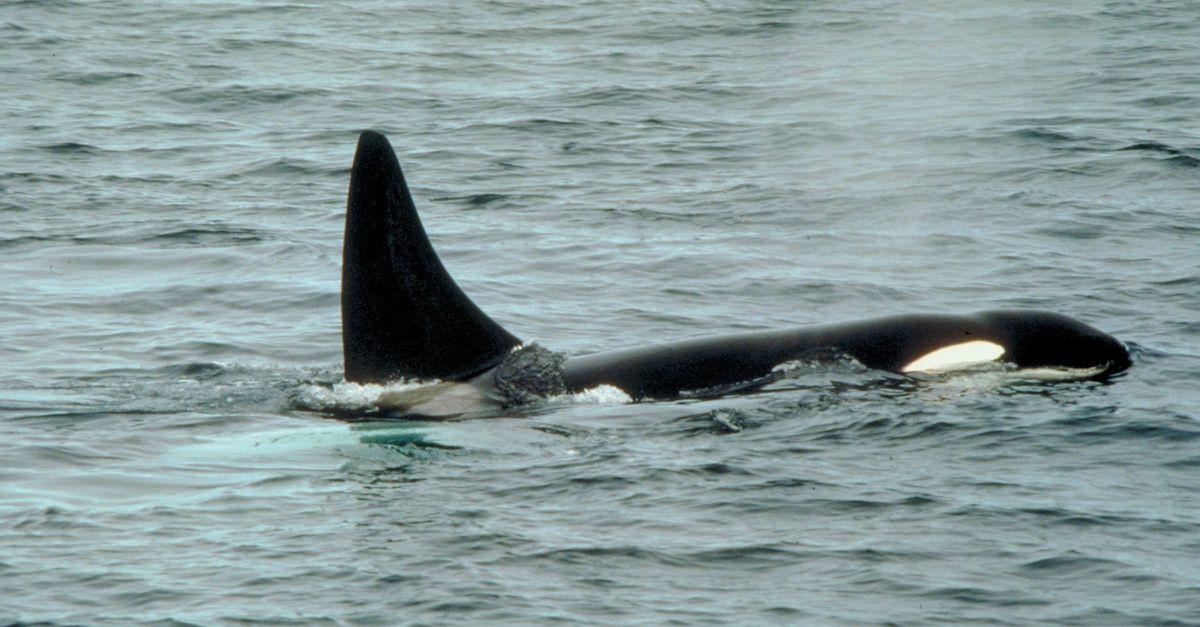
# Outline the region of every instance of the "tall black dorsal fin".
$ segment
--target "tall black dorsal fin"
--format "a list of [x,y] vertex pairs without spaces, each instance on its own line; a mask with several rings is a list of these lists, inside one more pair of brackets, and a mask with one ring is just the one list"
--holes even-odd
[[498,364],[519,340],[484,314],[453,281],[438,258],[420,222],[395,153],[383,133],[366,130],[360,135],[351,175],[346,215],[341,299],[345,378],[353,382],[381,382],[402,378],[465,380]]

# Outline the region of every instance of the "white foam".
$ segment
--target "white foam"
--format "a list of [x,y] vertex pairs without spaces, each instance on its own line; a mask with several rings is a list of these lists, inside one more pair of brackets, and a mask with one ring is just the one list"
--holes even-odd
[[555,397],[555,400],[561,400],[572,403],[610,405],[632,403],[633,399],[624,391],[614,386],[604,384],[578,392],[566,394]]
[[1030,368],[1015,370],[1007,374],[1013,379],[1035,381],[1045,381],[1049,382],[1083,380],[1089,379],[1103,373],[1108,369],[1108,364],[1087,368],[1051,367]]
[[941,399],[980,392],[989,392],[1019,384],[1057,383],[1088,380],[1105,371],[1107,367],[1079,368],[1045,367],[1020,369],[1014,365],[1001,362],[993,362],[980,367],[950,372],[931,373],[931,377],[920,377],[926,385],[922,387],[922,394],[933,393]]
[[801,376],[816,373],[837,373],[842,374],[867,370],[867,368],[853,357],[841,351],[831,350],[822,355],[786,361],[776,365],[772,369],[772,375],[781,378],[797,378]]
[[404,395],[413,391],[439,385],[441,382],[416,382],[400,381],[384,384],[361,384],[342,381],[331,386],[313,385],[301,386],[294,397],[297,408],[314,411],[349,411],[377,409],[389,395]]

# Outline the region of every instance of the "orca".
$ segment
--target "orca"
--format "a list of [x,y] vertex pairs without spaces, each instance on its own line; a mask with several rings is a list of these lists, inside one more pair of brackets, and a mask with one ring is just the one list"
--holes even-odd
[[842,323],[742,333],[568,357],[534,345],[528,346],[485,314],[462,291],[443,266],[423,228],[393,147],[381,132],[362,131],[351,171],[346,214],[341,302],[345,379],[352,383],[384,383],[402,380],[436,380],[445,383],[467,383],[475,389],[451,395],[471,403],[484,398],[505,406],[555,394],[577,392],[605,385],[623,390],[633,401],[715,396],[757,389],[779,378],[783,364],[833,355],[849,356],[867,368],[905,375],[997,362],[1020,368],[1082,369],[1088,378],[1105,378],[1131,367],[1128,349],[1115,338],[1066,315],[1041,311],[1005,310],[965,314],[909,314]]

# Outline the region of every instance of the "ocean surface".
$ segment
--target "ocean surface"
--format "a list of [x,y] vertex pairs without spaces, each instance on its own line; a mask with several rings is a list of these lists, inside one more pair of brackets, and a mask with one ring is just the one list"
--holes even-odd
[[[877,624],[1200,624],[1200,4],[1189,0],[1036,2],[467,0],[463,2],[198,2],[0,1],[0,624]],[[464,290],[506,329],[555,350],[580,353],[696,336],[905,313],[1027,307],[1066,312],[1128,343],[1135,366],[1111,381],[1053,381],[987,372],[909,379],[846,364],[798,372],[783,390],[709,400],[635,403],[603,390],[449,422],[385,421],[369,410],[381,391],[342,382],[339,295],[343,211],[354,144],[361,128],[384,130],[396,148],[433,243]]]

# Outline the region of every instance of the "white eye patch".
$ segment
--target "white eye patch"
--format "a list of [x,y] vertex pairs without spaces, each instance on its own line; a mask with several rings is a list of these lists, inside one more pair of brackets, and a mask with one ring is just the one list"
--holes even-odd
[[976,340],[942,347],[924,355],[905,366],[901,369],[901,373],[937,371],[959,368],[981,363],[991,362],[1000,358],[1006,352],[1004,347],[992,342],[980,340]]

